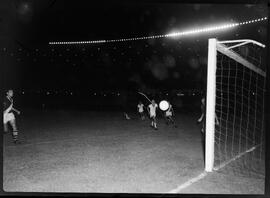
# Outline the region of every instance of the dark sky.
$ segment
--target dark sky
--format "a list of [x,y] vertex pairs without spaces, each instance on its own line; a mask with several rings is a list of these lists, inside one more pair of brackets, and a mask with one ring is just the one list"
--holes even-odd
[[205,82],[207,57],[207,38],[215,37],[221,40],[242,39],[252,39],[265,43],[267,22],[264,22],[243,26],[228,30],[184,37],[176,39],[166,38],[127,42],[104,44],[63,46],[49,46],[48,41],[71,41],[126,38],[165,34],[174,31],[181,31],[204,26],[233,22],[238,22],[267,16],[267,7],[263,5],[237,4],[194,4],[172,3],[120,3],[110,3],[102,1],[70,0],[11,0],[1,1],[0,8],[1,18],[0,25],[1,53],[5,58],[6,81],[12,86],[23,88],[37,88],[41,87],[48,88],[105,89],[118,89],[122,88],[135,89],[141,88],[168,89],[202,88]]

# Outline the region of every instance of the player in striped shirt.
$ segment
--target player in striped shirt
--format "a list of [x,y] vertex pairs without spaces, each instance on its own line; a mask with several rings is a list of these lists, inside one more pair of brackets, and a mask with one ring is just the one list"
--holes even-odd
[[4,98],[3,105],[3,118],[4,132],[7,133],[8,131],[8,123],[11,125],[12,129],[12,133],[13,141],[15,144],[19,143],[18,138],[18,131],[16,123],[16,120],[13,112],[15,112],[18,114],[20,114],[20,111],[16,110],[13,106],[14,105],[13,101],[13,97],[14,93],[13,90],[8,90],[7,93],[6,97]]

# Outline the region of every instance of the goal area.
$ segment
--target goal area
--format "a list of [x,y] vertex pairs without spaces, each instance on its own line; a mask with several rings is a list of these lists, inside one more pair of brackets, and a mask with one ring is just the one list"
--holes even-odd
[[[265,122],[264,115],[266,76],[265,51],[265,45],[253,40],[239,40],[219,41],[216,39],[209,39],[208,44],[207,92],[206,105],[205,153],[205,171],[210,172],[214,170],[226,172],[226,174],[231,174],[249,177],[256,177],[263,178],[265,173]],[[216,116],[218,121],[214,120]]]

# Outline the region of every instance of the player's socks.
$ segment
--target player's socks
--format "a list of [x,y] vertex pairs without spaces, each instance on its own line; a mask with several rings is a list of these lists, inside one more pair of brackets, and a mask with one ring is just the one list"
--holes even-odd
[[4,124],[4,134],[7,134],[8,132],[8,128],[6,124]]
[[16,143],[18,142],[18,131],[13,131],[12,135],[13,137],[13,142]]

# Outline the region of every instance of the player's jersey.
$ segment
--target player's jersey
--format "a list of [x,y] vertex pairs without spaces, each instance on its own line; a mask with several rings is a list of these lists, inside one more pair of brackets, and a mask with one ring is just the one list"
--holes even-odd
[[153,104],[155,105],[151,104],[148,106],[150,110],[150,116],[156,116],[156,110],[158,106],[157,104]]
[[165,116],[172,116],[172,105],[170,104],[168,109],[165,114],[167,115]]
[[13,105],[13,101],[12,98],[11,98],[7,96],[7,97],[4,98],[3,107],[3,123],[5,124],[9,122],[10,121],[15,119],[14,114],[13,114],[11,109]]
[[8,108],[12,107],[10,106],[13,105],[13,99],[7,96],[4,98],[3,105],[3,111],[4,113],[7,109],[8,111]]
[[139,114],[140,113],[144,112],[144,105],[142,104],[138,104],[137,108],[138,107]]

